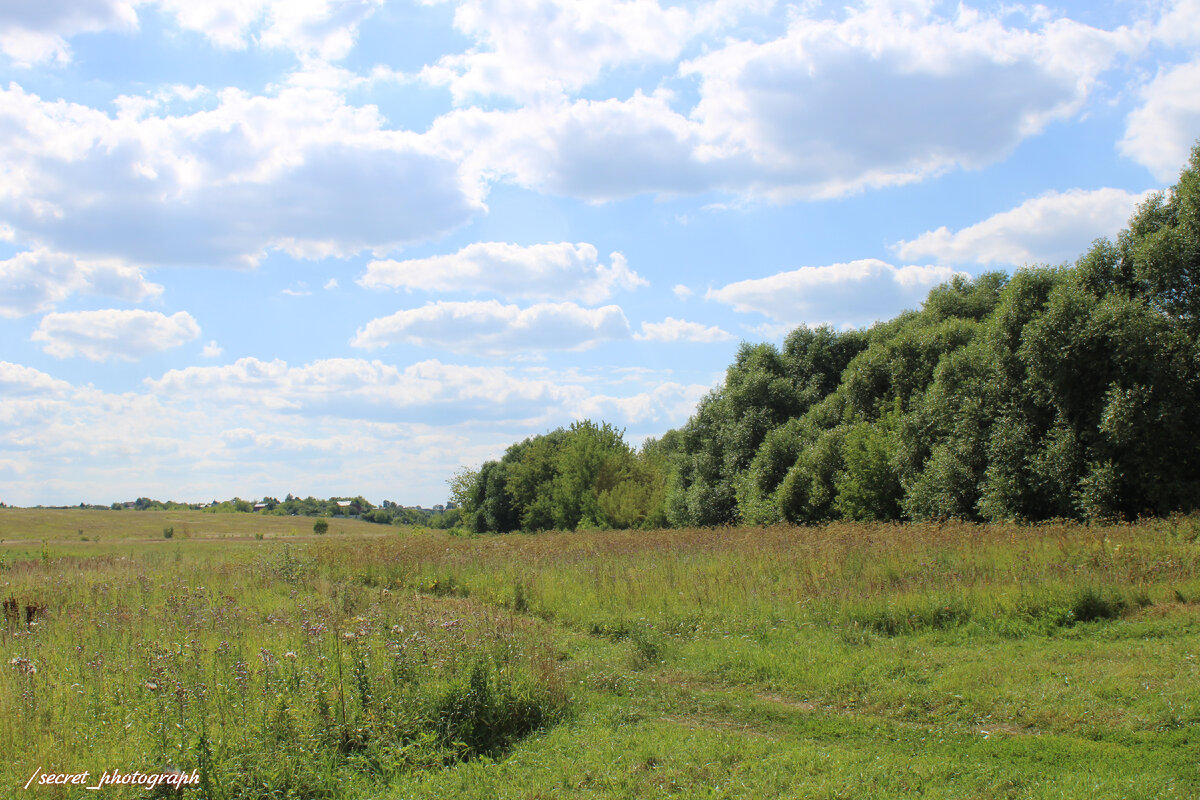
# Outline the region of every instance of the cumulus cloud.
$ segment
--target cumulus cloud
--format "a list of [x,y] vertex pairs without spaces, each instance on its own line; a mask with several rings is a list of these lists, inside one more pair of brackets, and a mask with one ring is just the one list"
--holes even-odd
[[402,342],[442,348],[455,352],[500,355],[551,350],[583,350],[605,340],[630,338],[630,326],[622,310],[614,305],[586,309],[574,303],[540,303],[524,308],[491,301],[439,302],[372,320],[359,330],[351,344],[357,347],[376,348]]
[[678,300],[685,301],[694,294],[693,290],[683,284],[676,284],[672,290]]
[[281,47],[305,56],[333,59],[344,58],[354,46],[360,26],[385,0],[214,0],[158,0],[158,5],[175,18],[180,27],[201,33],[219,46],[241,50],[252,42],[262,47]]
[[676,424],[673,420],[683,421],[694,412],[698,401],[713,387],[699,384],[683,384],[671,381],[657,383],[649,390],[626,396],[603,394],[589,395],[572,406],[571,413],[575,419],[591,418],[611,420],[616,419],[633,424],[643,423]]
[[1056,264],[1073,260],[1083,254],[1091,242],[1100,237],[1114,237],[1150,193],[1136,194],[1112,188],[1088,191],[1077,189],[1061,192],[1052,191],[955,232],[943,227],[922,234],[914,240],[902,241],[894,248],[899,257],[906,260],[931,259],[939,263],[1017,266],[1033,263]]
[[865,188],[903,184],[956,168],[973,168],[994,162],[1051,122],[1077,114],[1101,75],[1121,52],[1139,48],[1141,39],[1126,30],[1104,31],[1062,18],[1020,28],[961,6],[951,18],[937,15],[928,4],[869,3],[836,19],[820,19],[797,12],[784,36],[761,42],[733,40],[681,66],[681,75],[699,80],[699,101],[687,115],[676,110],[677,98],[665,90],[618,99],[548,103],[512,110],[459,109],[438,119],[431,132],[482,174],[505,177],[529,187],[598,200],[650,193],[692,193],[714,190],[785,200],[837,196]]
[[658,91],[650,96],[638,91],[628,100],[581,101],[525,107],[509,111],[487,111],[477,108],[457,109],[436,119],[428,134],[458,156],[471,173],[511,181],[529,188],[598,201],[617,199],[643,193],[693,194],[712,189],[744,190],[765,170],[736,153],[726,158],[701,157],[702,131],[696,123],[672,109],[670,92]]
[[67,40],[75,34],[105,30],[134,31],[137,27],[137,15],[132,3],[121,0],[58,0],[54,2],[43,0],[39,2],[7,2],[0,5],[0,49],[19,66],[28,66],[47,61],[68,62],[72,51]]
[[1193,62],[1162,70],[1141,92],[1142,105],[1129,114],[1124,135],[1118,146],[1122,154],[1145,166],[1157,180],[1173,183],[1187,162],[1191,148],[1196,142],[1200,126],[1200,62]]
[[0,360],[0,394],[8,398],[20,396],[55,394],[60,394],[72,388],[68,382],[56,379],[45,373],[29,367]]
[[574,370],[558,372],[542,368],[481,367],[446,363],[433,359],[401,367],[375,360],[329,359],[293,366],[283,361],[243,358],[230,365],[177,369],[145,382],[150,393],[164,402],[197,401],[247,414],[266,413],[309,419],[327,416],[350,420],[416,420],[435,412],[448,425],[490,425],[500,423],[519,423],[536,428],[587,417],[601,417],[621,423],[658,422],[678,425],[694,408],[696,401],[711,387],[670,380],[658,372],[646,371],[632,381],[609,375],[586,375]]
[[572,299],[595,304],[608,298],[618,289],[632,290],[648,282],[630,269],[622,253],[611,253],[609,266],[599,264],[596,246],[586,243],[552,243],[527,246],[497,242],[482,242],[468,245],[454,254],[401,261],[373,261],[358,282],[368,288],[399,288],[429,291],[463,291],[495,293],[506,298],[549,299]]
[[297,365],[246,358],[229,365],[174,369],[134,390],[114,393],[68,383],[31,367],[0,361],[0,450],[6,502],[22,504],[63,502],[63,498],[105,503],[144,495],[189,500],[298,493],[322,496],[357,494],[429,505],[446,499],[446,480],[456,468],[499,456],[514,440],[586,417],[601,417],[622,426],[642,426],[631,438],[681,424],[709,386],[684,383],[655,371],[631,383],[602,372],[584,374],[527,368],[480,367],[429,360],[403,367],[358,359],[332,359]]
[[634,338],[646,341],[673,342],[702,342],[706,343],[731,340],[733,336],[717,326],[708,326],[698,323],[667,317],[661,322],[644,322],[641,327],[641,333],[636,334]]
[[701,21],[683,7],[663,7],[655,0],[464,0],[457,5],[453,25],[478,44],[466,53],[444,56],[421,72],[425,81],[449,87],[456,102],[462,103],[472,98],[499,95],[527,101],[574,92],[594,81],[607,69],[624,64],[666,62],[676,58]]
[[920,306],[931,288],[952,278],[956,271],[946,266],[894,266],[875,258],[823,266],[808,266],[762,278],[739,281],[707,292],[706,298],[731,305],[739,312],[756,312],[788,325],[827,323],[837,327],[868,325],[876,321],[893,317],[904,309]]
[[199,2],[180,0],[43,0],[39,2],[9,2],[0,6],[0,49],[21,66],[51,60],[69,62],[71,53],[68,39],[80,33],[104,31],[136,32],[139,23],[136,7],[154,5],[175,19],[180,28],[199,33],[219,47],[242,49],[249,44],[287,49],[305,58],[340,59],[353,48],[360,26],[385,0],[206,0]]
[[172,96],[122,99],[116,117],[72,102],[47,102],[13,85],[0,92],[0,162],[6,165],[6,182],[0,188],[0,215],[18,239],[39,242],[49,249],[89,259],[114,259],[142,265],[254,266],[271,248],[302,258],[351,255],[366,249],[382,254],[412,240],[424,239],[460,225],[483,206],[476,193],[462,182],[456,163],[434,152],[432,146],[417,134],[386,129],[376,108],[350,106],[334,91],[288,87],[270,96],[253,96],[231,88],[209,97],[213,106],[193,113],[171,114],[163,109]]
[[201,355],[206,358],[217,358],[223,354],[223,348],[219,346],[215,340],[210,340],[203,348]]
[[996,160],[1049,123],[1077,112],[1099,76],[1123,47],[1133,46],[1127,34],[1102,31],[1063,18],[1035,30],[1007,27],[999,20],[960,5],[952,18],[938,17],[930,4],[868,3],[837,21],[798,16],[782,38],[760,44],[736,41],[683,67],[702,81],[701,100],[691,116],[701,124],[710,143],[705,152],[715,159],[742,152],[790,176],[790,189],[805,195],[836,195],[863,187],[904,183],[954,167],[976,167]]
[[1193,46],[1200,43],[1200,0],[1173,0],[1164,6],[1163,13],[1153,27],[1153,35],[1156,40],[1173,46]]
[[372,416],[371,407],[393,413],[407,409],[452,408],[464,418],[488,406],[516,418],[526,415],[532,406],[550,406],[579,401],[584,393],[580,388],[543,378],[527,378],[505,368],[461,366],[428,359],[402,368],[375,360],[341,358],[321,360],[301,366],[292,366],[281,360],[264,361],[254,358],[243,358],[226,366],[184,368],[169,371],[160,378],[146,381],[156,395],[182,397],[204,397],[214,402],[301,412]]
[[162,286],[148,282],[138,269],[113,261],[80,262],[66,255],[45,250],[35,250],[20,253],[0,263],[0,317],[17,317],[49,310],[57,303],[76,293],[102,295],[132,302],[138,302],[162,294]]
[[95,361],[105,361],[111,358],[133,361],[150,354],[172,348],[197,338],[201,332],[199,326],[189,313],[179,311],[170,317],[158,312],[109,309],[105,310],[47,314],[30,339],[42,343],[46,353],[57,358],[82,357]]

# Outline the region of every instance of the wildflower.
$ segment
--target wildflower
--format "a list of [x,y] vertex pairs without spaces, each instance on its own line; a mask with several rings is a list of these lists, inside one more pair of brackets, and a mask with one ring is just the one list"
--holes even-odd
[[29,675],[36,674],[37,668],[30,659],[19,657],[15,657],[8,662],[20,673]]
[[157,691],[159,687],[156,681],[150,680],[145,683],[145,687],[151,691]]
[[233,666],[234,680],[238,683],[240,688],[244,690],[248,682],[249,674],[248,666],[244,660],[238,660]]
[[284,655],[284,657],[293,660],[297,658],[297,654],[293,651],[288,650]]

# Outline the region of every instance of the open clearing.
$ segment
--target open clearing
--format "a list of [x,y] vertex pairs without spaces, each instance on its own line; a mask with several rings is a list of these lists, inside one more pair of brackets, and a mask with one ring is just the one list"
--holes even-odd
[[[233,514],[5,510],[0,511],[0,595],[12,601],[0,645],[0,788],[16,796],[33,773],[179,769],[204,775],[196,798],[799,797],[1191,798],[1200,795],[1200,518],[1108,526],[843,525],[463,537],[332,519],[328,535],[313,536],[311,519]],[[34,786],[30,797],[96,797],[84,787]],[[103,796],[148,796],[144,789],[107,787]]]

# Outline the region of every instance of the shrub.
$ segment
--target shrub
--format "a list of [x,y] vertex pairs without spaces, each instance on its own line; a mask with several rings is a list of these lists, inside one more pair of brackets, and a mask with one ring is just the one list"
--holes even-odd
[[1077,591],[1071,605],[1072,617],[1075,621],[1086,622],[1104,619],[1115,619],[1124,611],[1126,604],[1122,597],[1106,597],[1099,591],[1091,587],[1087,587]]
[[319,519],[314,523],[313,528],[314,533],[318,535],[324,535],[328,530],[329,526],[327,521],[323,519]]
[[504,751],[519,739],[553,722],[563,711],[560,699],[527,681],[508,682],[499,680],[487,663],[477,662],[473,667],[466,685],[454,687],[438,702],[434,712],[439,737],[444,745],[454,750],[465,760],[481,755],[494,755]]

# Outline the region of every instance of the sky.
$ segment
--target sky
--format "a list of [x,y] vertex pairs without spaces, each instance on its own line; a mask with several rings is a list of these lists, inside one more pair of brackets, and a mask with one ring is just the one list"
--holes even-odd
[[864,327],[919,305],[930,288],[956,275],[1074,261],[1098,236],[1114,237],[1147,194],[1173,184],[1200,132],[1200,0],[1128,0],[1050,4],[892,0],[787,3],[768,0],[11,0],[0,4],[0,500],[10,505],[108,503],[144,496],[193,502],[233,497],[354,496],[429,506],[446,500],[450,475],[501,455],[509,444],[585,418],[613,422],[633,445],[684,423],[745,342],[780,342],[796,326]]

